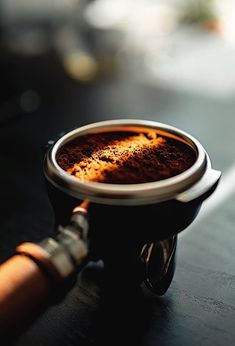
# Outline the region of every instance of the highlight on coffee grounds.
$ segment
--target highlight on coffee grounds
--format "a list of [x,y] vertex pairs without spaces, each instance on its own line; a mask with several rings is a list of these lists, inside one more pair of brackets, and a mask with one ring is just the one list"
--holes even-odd
[[60,167],[83,182],[97,182],[117,184],[134,184],[158,181],[175,176],[183,172],[192,166],[196,159],[195,151],[187,144],[182,141],[160,135],[151,130],[147,132],[116,131],[97,133],[91,133],[82,135],[67,143],[58,151],[56,159]]

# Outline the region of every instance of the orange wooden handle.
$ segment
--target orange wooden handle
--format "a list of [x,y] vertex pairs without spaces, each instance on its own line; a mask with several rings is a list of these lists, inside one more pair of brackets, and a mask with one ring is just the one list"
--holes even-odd
[[17,254],[8,260],[0,266],[0,336],[4,335],[10,332],[11,334],[15,329],[21,328],[22,324],[28,323],[33,316],[38,313],[39,310],[45,301],[49,293],[51,281],[44,271],[30,258],[21,254]]

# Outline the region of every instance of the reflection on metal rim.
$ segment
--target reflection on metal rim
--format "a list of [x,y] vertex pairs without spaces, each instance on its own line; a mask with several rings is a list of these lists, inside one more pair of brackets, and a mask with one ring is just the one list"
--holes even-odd
[[[198,140],[197,140],[187,133],[176,128],[168,125],[152,121],[129,119],[118,119],[99,122],[83,126],[69,132],[60,138],[52,147],[48,152],[46,156],[44,169],[46,178],[56,187],[67,194],[80,199],[88,199],[94,202],[106,204],[121,205],[138,205],[155,203],[177,198],[177,195],[187,190],[201,179],[205,172],[211,169],[210,161],[206,152]],[[67,173],[60,167],[56,161],[56,154],[63,145],[68,142],[79,136],[89,133],[105,132],[118,130],[139,132],[150,129],[155,131],[160,134],[185,142],[193,148],[196,154],[196,161],[189,169],[178,175],[164,180],[154,182],[135,184],[112,184],[92,182],[83,182]]]

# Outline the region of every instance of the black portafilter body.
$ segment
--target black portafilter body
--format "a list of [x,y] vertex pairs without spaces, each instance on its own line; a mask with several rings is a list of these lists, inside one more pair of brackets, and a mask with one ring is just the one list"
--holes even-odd
[[[153,121],[125,119],[98,122],[80,127],[68,132],[51,144],[45,155],[44,166],[44,171],[50,200],[54,210],[56,225],[66,225],[71,216],[71,210],[84,201],[88,201],[89,227],[88,235],[89,243],[89,260],[103,260],[105,268],[105,277],[115,285],[125,282],[125,286],[136,284],[144,282],[151,291],[159,295],[164,294],[168,288],[174,275],[177,244],[177,234],[185,229],[195,218],[203,201],[213,193],[220,179],[221,172],[212,169],[209,157],[202,145],[192,136],[174,127]],[[196,158],[194,164],[184,172],[172,177],[158,181],[136,184],[111,184],[96,182],[84,182],[69,174],[58,165],[57,158],[58,152],[64,145],[83,135],[113,131],[131,131],[136,133],[151,130],[158,134],[184,142],[192,148]]]

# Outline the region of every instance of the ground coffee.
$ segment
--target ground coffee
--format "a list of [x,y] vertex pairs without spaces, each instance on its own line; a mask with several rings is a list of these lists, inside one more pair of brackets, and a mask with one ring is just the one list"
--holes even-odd
[[132,184],[150,182],[162,180],[180,174],[194,164],[196,158],[193,150],[189,145],[177,140],[158,135],[153,131],[142,133],[138,133],[126,131],[119,131],[117,132],[108,132],[83,135],[68,143],[63,146],[57,155],[57,161],[61,168],[82,181],[88,181],[118,184]]

